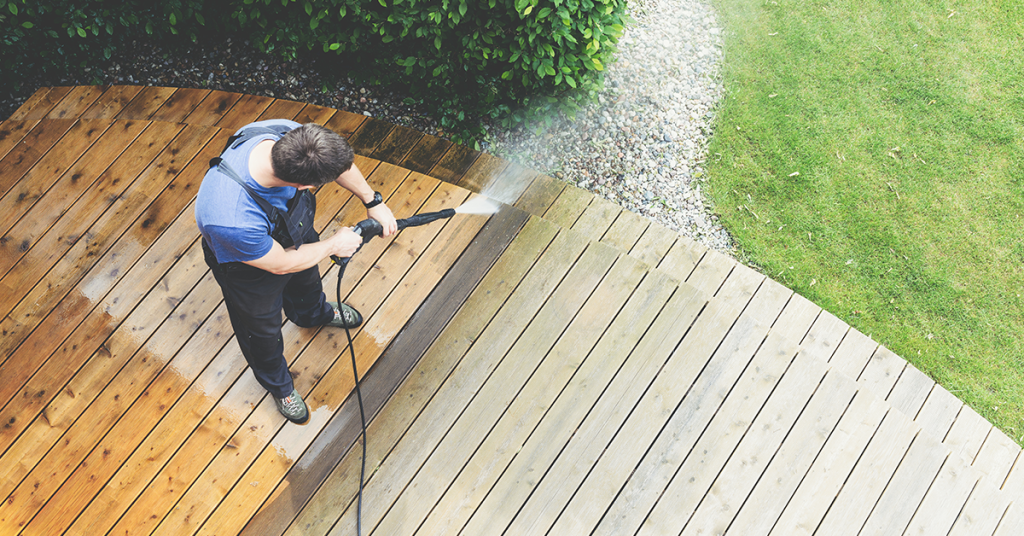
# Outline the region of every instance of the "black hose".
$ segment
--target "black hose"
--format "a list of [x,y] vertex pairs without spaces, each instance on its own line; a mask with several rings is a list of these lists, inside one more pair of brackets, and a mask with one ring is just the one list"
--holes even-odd
[[[367,441],[365,412],[360,387],[360,378],[358,373],[353,341],[349,327],[345,327],[352,364],[355,384],[354,389],[357,397],[361,421],[362,451],[362,458],[360,474],[360,481],[357,499],[357,536],[361,536],[361,512],[366,462],[366,445]],[[450,218],[456,214],[455,209],[444,209],[440,211],[417,214],[408,218],[396,220],[398,230],[423,225],[444,218]],[[373,219],[366,219],[355,226],[355,231],[362,236],[362,244],[368,243],[373,237],[383,235],[383,229],[380,223]],[[336,291],[338,307],[341,308],[341,283],[350,257],[343,258],[331,255],[331,259],[339,266]]]
[[[353,340],[350,330],[346,325],[345,329],[352,365],[354,380],[354,388],[357,398],[361,422],[362,449],[360,478],[357,499],[357,536],[361,536],[361,512],[366,462],[367,439],[366,430],[366,421],[363,401],[361,396],[360,379],[358,372]],[[337,280],[337,288],[336,293],[339,310],[341,306],[341,282],[348,262],[339,263],[339,272]]]

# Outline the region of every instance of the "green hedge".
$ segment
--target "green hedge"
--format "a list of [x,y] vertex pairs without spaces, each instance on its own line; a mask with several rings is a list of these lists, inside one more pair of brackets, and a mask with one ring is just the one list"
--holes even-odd
[[228,0],[219,2],[198,0],[170,0],[162,2],[82,0],[8,0],[0,12],[0,38],[7,49],[1,63],[4,80],[30,70],[74,69],[103,58],[134,40],[152,38],[168,45],[197,39],[205,32],[229,33],[247,39],[260,49],[290,58],[312,53],[342,54],[347,75],[368,82],[394,84],[417,99],[435,108],[445,128],[465,128],[471,118],[486,114],[512,123],[527,120],[529,111],[549,109],[557,104],[570,109],[600,86],[600,73],[609,60],[626,21],[624,0]]
[[0,41],[3,45],[3,53],[0,57],[0,87],[5,91],[18,90],[25,77],[40,73],[79,72],[86,67],[109,58],[117,48],[129,46],[133,40],[144,39],[172,42],[184,37],[195,41],[205,21],[202,12],[204,2],[200,0],[164,0],[160,2],[133,0],[104,1],[100,0],[0,0]]

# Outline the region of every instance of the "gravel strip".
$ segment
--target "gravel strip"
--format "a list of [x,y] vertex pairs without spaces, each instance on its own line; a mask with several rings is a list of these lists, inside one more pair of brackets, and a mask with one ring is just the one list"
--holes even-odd
[[605,89],[598,95],[599,102],[580,111],[574,122],[563,117],[539,134],[520,129],[510,132],[491,128],[488,151],[591,191],[716,250],[733,253],[733,242],[705,201],[700,189],[706,177],[703,165],[714,119],[714,110],[723,92],[718,73],[722,56],[720,30],[710,6],[700,0],[649,0],[631,4],[635,24],[628,26],[619,44],[618,61],[606,67]]
[[[582,187],[716,250],[733,254],[733,243],[702,195],[701,188],[706,178],[704,166],[716,106],[723,93],[719,77],[721,40],[716,18],[707,0],[637,0],[629,2],[634,24],[628,26],[619,44],[618,60],[606,66],[605,88],[598,96],[598,102],[584,107],[573,121],[561,116],[541,132],[522,128],[507,131],[494,124],[484,125],[488,133],[483,150]],[[139,45],[79,78],[51,77],[28,81],[23,94],[0,97],[0,117],[7,117],[39,87],[60,85],[127,84],[206,88],[301,101],[362,114],[412,128],[428,134],[444,136],[428,111],[404,104],[404,94],[348,83],[325,92],[324,75],[338,66],[318,64],[314,61],[285,61],[229,40],[173,55],[161,49]]]

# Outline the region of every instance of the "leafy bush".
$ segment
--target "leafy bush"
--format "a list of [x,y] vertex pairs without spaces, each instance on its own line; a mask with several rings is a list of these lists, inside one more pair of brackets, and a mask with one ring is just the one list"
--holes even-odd
[[438,110],[443,127],[450,128],[466,125],[470,116],[488,114],[509,124],[526,120],[526,109],[536,112],[560,103],[571,111],[578,100],[592,93],[600,83],[599,74],[612,53],[626,21],[625,0],[327,0],[248,0],[232,15],[241,28],[250,27],[254,43],[266,50],[294,57],[305,49],[344,54],[356,68],[352,75],[373,82],[395,83]]
[[117,46],[127,46],[132,39],[153,38],[169,44],[186,37],[194,41],[206,29],[241,36],[263,51],[278,53],[289,59],[308,52],[345,55],[337,63],[351,67],[345,75],[367,82],[393,84],[437,110],[444,129],[460,129],[464,138],[474,134],[464,126],[477,116],[489,115],[511,125],[558,106],[571,112],[601,84],[600,72],[610,57],[626,22],[625,0],[230,0],[212,3],[201,0],[168,0],[163,2],[91,0],[0,0],[0,39],[6,47],[1,66],[6,80],[28,71],[75,68],[110,55]]
[[126,46],[134,39],[167,40],[179,36],[196,40],[198,31],[205,22],[202,12],[203,0],[166,0],[159,2],[140,0],[107,1],[101,0],[0,0],[0,42],[5,47],[0,62],[0,83],[5,91],[18,89],[24,77],[37,73],[50,73],[78,70],[101,59],[109,59],[117,47]]

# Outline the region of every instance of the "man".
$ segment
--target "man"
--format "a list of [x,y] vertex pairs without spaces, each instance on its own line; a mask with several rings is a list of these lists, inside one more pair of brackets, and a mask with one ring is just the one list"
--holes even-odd
[[221,288],[238,344],[257,380],[274,397],[279,411],[289,420],[300,424],[308,420],[308,409],[293,384],[283,353],[280,312],[300,327],[357,327],[362,321],[360,314],[348,305],[326,301],[316,264],[330,256],[351,257],[362,241],[352,229],[345,228],[321,241],[312,227],[316,201],[310,190],[331,181],[350,191],[366,205],[368,216],[382,223],[385,237],[397,232],[396,220],[377,192],[370,187],[355,163],[352,149],[343,137],[321,126],[284,120],[271,120],[251,124],[238,130],[219,159],[213,160],[197,194],[195,216],[202,235],[205,258]]

